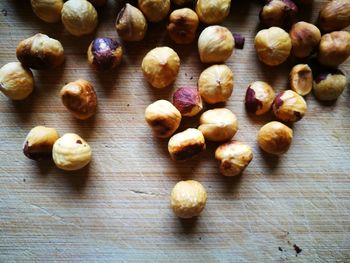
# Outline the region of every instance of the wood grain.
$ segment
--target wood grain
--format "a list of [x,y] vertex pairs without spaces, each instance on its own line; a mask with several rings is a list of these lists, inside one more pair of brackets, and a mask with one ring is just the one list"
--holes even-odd
[[[306,98],[309,109],[304,119],[293,126],[295,137],[290,151],[279,158],[269,157],[259,150],[255,140],[258,129],[273,116],[254,118],[246,114],[243,103],[246,87],[251,81],[262,80],[270,82],[277,91],[287,88],[287,75],[295,60],[276,68],[270,68],[258,62],[253,46],[253,40],[258,28],[259,1],[233,1],[230,16],[223,24],[246,37],[245,49],[236,51],[227,63],[233,69],[235,76],[234,94],[226,106],[235,112],[239,121],[239,131],[235,138],[247,143],[254,148],[254,159],[243,175],[237,178],[225,178],[219,174],[214,156],[215,144],[209,144],[206,152],[198,159],[178,164],[171,161],[167,152],[167,141],[154,139],[144,120],[143,114],[146,106],[158,98],[170,98],[173,88],[160,91],[150,88],[143,78],[140,68],[141,61],[146,52],[155,46],[168,45],[178,52],[182,61],[180,73],[174,87],[182,85],[196,85],[199,74],[206,67],[199,62],[196,45],[180,46],[172,44],[164,32],[165,24],[151,25],[145,40],[139,43],[124,43],[125,54],[122,65],[113,73],[97,74],[87,65],[86,51],[92,37],[76,38],[69,35],[61,24],[49,25],[37,19],[31,11],[29,1],[3,0],[0,5],[0,65],[16,60],[15,49],[18,42],[38,32],[45,33],[61,41],[66,51],[66,63],[61,69],[50,71],[35,71],[36,91],[25,101],[15,103],[0,95],[0,262],[28,261],[33,262],[68,261],[127,262],[131,261],[152,262],[160,261],[209,262],[350,262],[350,91],[349,86],[334,105],[321,105],[311,94]],[[68,173],[59,170],[50,162],[33,162],[22,155],[22,143],[28,131],[35,125],[45,125],[57,128],[60,133],[75,132],[87,140],[93,149],[93,160],[89,167],[77,172]],[[169,207],[169,194],[176,181],[188,178],[195,179],[203,183],[208,192],[208,204],[199,219],[182,221],[175,217]],[[57,95],[63,84],[84,77],[94,84],[99,100],[99,109],[95,118],[86,122],[76,121],[65,109]],[[99,10],[100,22],[96,36],[117,37],[113,24],[121,3],[110,0],[107,7]],[[316,1],[312,9],[302,8],[302,14],[307,21],[315,21],[322,1]],[[197,118],[184,121],[181,129],[197,126]],[[349,60],[341,66],[349,74],[350,65]],[[296,258],[295,244],[302,249]]]

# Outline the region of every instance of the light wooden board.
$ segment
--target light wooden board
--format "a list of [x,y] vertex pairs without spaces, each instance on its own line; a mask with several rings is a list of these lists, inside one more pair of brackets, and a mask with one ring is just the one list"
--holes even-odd
[[[18,42],[38,32],[45,33],[60,40],[65,48],[66,60],[64,67],[53,71],[35,71],[36,90],[27,101],[14,103],[0,95],[0,262],[25,261],[106,261],[138,261],[145,262],[166,261],[225,262],[350,262],[350,88],[346,90],[335,104],[328,106],[318,103],[312,94],[306,97],[309,109],[304,119],[294,125],[295,136],[290,151],[278,159],[265,155],[256,147],[257,130],[273,116],[253,118],[246,114],[243,103],[246,88],[251,81],[262,80],[270,82],[276,90],[286,89],[288,72],[295,61],[271,69],[258,62],[253,46],[253,41],[258,25],[259,1],[233,1],[231,14],[223,24],[246,37],[245,50],[237,50],[227,63],[235,73],[234,94],[226,106],[238,115],[239,131],[235,138],[251,145],[254,150],[254,159],[243,175],[237,178],[225,178],[219,174],[214,156],[215,144],[209,144],[208,149],[200,158],[184,163],[175,163],[168,157],[166,141],[153,138],[150,130],[144,122],[144,108],[158,98],[169,99],[173,88],[158,92],[147,85],[140,70],[141,61],[146,52],[155,46],[168,45],[174,48],[181,57],[181,69],[174,88],[183,85],[196,85],[199,74],[206,66],[200,64],[195,44],[183,47],[172,44],[164,32],[164,24],[152,25],[146,39],[139,43],[125,44],[123,63],[115,72],[104,74],[97,74],[87,66],[86,51],[92,37],[76,38],[69,35],[61,24],[49,25],[37,19],[31,11],[29,1],[1,0],[0,8],[0,65],[16,60],[15,49]],[[90,166],[78,172],[66,173],[55,168],[52,162],[35,163],[22,155],[22,143],[28,131],[35,125],[45,125],[57,128],[60,133],[73,132],[80,134],[93,147],[93,160]],[[205,210],[197,220],[182,221],[175,217],[169,207],[169,193],[177,181],[191,178],[202,182],[208,192],[208,202]],[[98,113],[94,119],[86,122],[76,121],[61,104],[58,93],[63,84],[83,77],[93,82],[99,101]],[[97,36],[118,37],[113,26],[117,11],[122,5],[110,0],[107,8],[99,10],[100,20]],[[315,21],[321,3],[317,1],[312,11],[302,9],[307,21]],[[183,127],[197,126],[197,119],[184,121]],[[303,251],[296,257],[294,243]],[[341,68],[349,73],[349,60]]]

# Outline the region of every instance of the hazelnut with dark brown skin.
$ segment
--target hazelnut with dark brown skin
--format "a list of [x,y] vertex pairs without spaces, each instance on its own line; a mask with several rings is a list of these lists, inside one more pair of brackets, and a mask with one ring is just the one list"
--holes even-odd
[[298,9],[294,2],[290,0],[269,0],[261,10],[259,16],[261,24],[262,23],[268,27],[274,26],[285,27],[289,27],[293,22],[298,11]]
[[276,97],[273,104],[273,111],[277,119],[281,121],[288,122],[295,122],[301,120],[305,114],[307,110],[307,106],[305,101],[302,96],[291,90],[287,90],[279,93]]
[[313,91],[317,99],[324,101],[333,101],[337,99],[343,92],[347,84],[347,79],[343,72],[337,69],[333,69],[327,68],[328,69],[323,69],[315,74],[313,85]]
[[256,81],[252,83],[251,83],[247,89],[245,99],[245,106],[247,111],[251,113],[253,113],[257,115],[261,115],[269,111],[271,107],[275,97],[275,94],[273,89],[268,83],[261,81]]
[[350,1],[348,0],[334,0],[327,2],[320,11],[319,16],[318,22],[321,29],[326,32],[329,32],[343,29],[350,25]]
[[182,116],[192,117],[199,113],[202,109],[203,107],[201,97],[196,87],[180,87],[174,92],[173,97],[173,103],[176,108],[181,112]]

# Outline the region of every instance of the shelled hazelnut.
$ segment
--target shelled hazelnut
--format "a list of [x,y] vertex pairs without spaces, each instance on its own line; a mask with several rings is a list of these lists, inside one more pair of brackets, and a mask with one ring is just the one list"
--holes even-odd
[[204,0],[197,0],[195,9],[198,16],[201,22],[207,24],[218,24],[224,21],[224,20],[228,15],[230,11],[231,1],[232,0],[210,0],[212,1]]
[[313,77],[311,68],[306,64],[298,64],[293,67],[289,75],[289,80],[291,89],[297,93],[302,96],[304,96],[310,93],[312,89],[313,83]]
[[307,106],[304,98],[295,92],[291,90],[287,90],[279,93],[276,97],[273,104],[272,108],[275,115],[278,120],[286,122],[294,122],[298,121],[303,118],[307,110]]
[[273,26],[286,27],[290,26],[293,22],[295,18],[298,11],[298,7],[294,3],[293,1],[289,0],[270,0],[264,5],[259,14],[260,22],[265,25],[269,27]]
[[170,0],[138,0],[138,3],[139,7],[146,17],[150,22],[159,22],[165,18],[168,14],[170,10]]
[[181,112],[182,116],[184,116],[191,117],[196,115],[201,111],[203,107],[201,97],[196,87],[180,87],[174,92],[173,97],[173,103],[176,108]]
[[31,0],[31,6],[33,11],[37,17],[44,21],[48,23],[55,23],[60,21],[61,19],[61,11],[63,7],[63,0]]
[[100,7],[104,6],[107,2],[107,0],[87,0],[94,5],[96,7]]
[[348,0],[333,0],[327,2],[320,11],[318,20],[320,28],[324,31],[329,32],[343,29],[350,25],[350,1]]
[[253,113],[256,115],[261,115],[269,111],[271,107],[275,97],[275,93],[273,89],[268,83],[261,81],[256,81],[252,83],[251,83],[247,89],[245,99],[245,107],[248,112]]
[[319,72],[314,76],[313,87],[313,91],[317,99],[324,101],[332,101],[337,99],[343,92],[347,84],[347,79],[343,72],[337,69],[324,69]]

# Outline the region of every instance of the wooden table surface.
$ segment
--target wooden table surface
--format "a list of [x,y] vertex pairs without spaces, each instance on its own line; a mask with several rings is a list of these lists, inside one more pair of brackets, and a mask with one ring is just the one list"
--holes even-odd
[[[66,60],[64,67],[50,71],[35,71],[36,90],[27,100],[15,103],[0,95],[0,262],[101,261],[107,262],[124,261],[155,262],[159,261],[228,262],[350,262],[350,87],[346,89],[334,105],[322,105],[311,94],[306,97],[309,109],[304,119],[294,125],[294,140],[289,152],[279,158],[266,155],[259,150],[255,139],[258,129],[274,117],[270,115],[258,118],[247,115],[243,103],[246,88],[251,81],[262,80],[270,82],[276,91],[286,89],[288,73],[295,60],[276,68],[264,66],[257,59],[253,45],[254,37],[258,29],[258,1],[233,1],[230,15],[223,24],[246,37],[245,50],[237,50],[227,62],[235,74],[235,86],[233,95],[226,106],[238,116],[239,130],[235,138],[251,145],[254,151],[254,159],[243,175],[236,178],[225,178],[219,174],[214,156],[215,144],[208,144],[208,149],[201,157],[184,163],[174,163],[167,153],[167,141],[154,138],[144,119],[144,108],[158,98],[169,99],[174,87],[162,91],[153,90],[144,80],[140,67],[143,56],[152,48],[163,45],[171,46],[178,52],[181,59],[181,69],[174,86],[195,85],[200,73],[206,66],[199,62],[196,45],[180,46],[171,43],[164,31],[165,23],[151,26],[146,39],[139,43],[124,43],[123,63],[116,71],[98,75],[87,64],[86,51],[92,37],[76,38],[69,35],[60,24],[46,24],[35,17],[31,10],[29,1],[15,0],[1,0],[0,5],[0,66],[15,60],[15,47],[19,41],[40,32],[60,40],[65,48]],[[65,172],[56,168],[52,162],[34,162],[22,155],[22,144],[28,131],[37,124],[54,127],[61,133],[74,132],[86,139],[93,149],[93,161],[88,167],[76,172]],[[59,98],[58,93],[63,84],[81,78],[91,80],[98,94],[99,108],[95,118],[86,122],[76,120],[66,111]],[[180,179],[194,179],[203,183],[208,193],[207,206],[199,218],[192,220],[180,220],[174,216],[169,206],[169,196],[172,188]],[[109,0],[109,5],[99,11],[100,22],[96,36],[118,37],[113,23],[122,3]],[[302,14],[307,21],[315,21],[321,2],[316,2],[311,10],[303,7]],[[197,126],[198,118],[185,120],[181,128]],[[350,73],[349,59],[341,68]],[[296,246],[302,250],[298,255]]]

